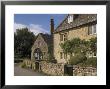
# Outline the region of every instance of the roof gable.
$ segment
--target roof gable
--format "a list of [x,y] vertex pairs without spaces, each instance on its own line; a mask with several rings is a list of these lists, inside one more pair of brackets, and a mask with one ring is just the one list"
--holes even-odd
[[35,46],[36,46],[37,43],[40,38],[40,41],[44,41],[47,45],[50,44],[52,40],[51,39],[51,35],[47,34],[39,33],[36,38],[36,39],[32,48]]

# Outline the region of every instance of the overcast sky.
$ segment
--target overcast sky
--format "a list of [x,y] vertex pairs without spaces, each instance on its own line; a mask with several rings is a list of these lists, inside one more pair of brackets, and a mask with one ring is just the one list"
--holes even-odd
[[16,29],[21,28],[26,28],[24,27],[30,28],[28,29],[36,35],[39,33],[50,33],[50,19],[53,18],[54,18],[55,29],[61,22],[62,22],[67,14],[15,14],[14,17],[14,31],[15,33]]

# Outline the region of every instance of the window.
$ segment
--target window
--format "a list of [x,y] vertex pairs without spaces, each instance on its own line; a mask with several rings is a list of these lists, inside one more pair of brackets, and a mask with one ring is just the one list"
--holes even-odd
[[37,53],[35,53],[35,57],[37,57]]
[[63,34],[60,34],[60,41],[63,41]]
[[73,21],[73,15],[69,15],[68,18],[68,23],[74,22]]
[[93,28],[93,33],[96,34],[96,25],[93,25],[92,30]]
[[63,53],[61,51],[60,53],[60,59],[64,58],[63,57]]
[[92,34],[92,26],[89,26],[88,29],[88,35]]
[[64,36],[64,41],[68,40],[67,39],[67,33],[65,33]]
[[67,59],[67,53],[64,53],[64,59]]
[[60,34],[60,41],[66,41],[67,39],[67,33],[62,33],[64,34]]
[[88,35],[91,35],[96,34],[96,25],[92,25],[88,27]]

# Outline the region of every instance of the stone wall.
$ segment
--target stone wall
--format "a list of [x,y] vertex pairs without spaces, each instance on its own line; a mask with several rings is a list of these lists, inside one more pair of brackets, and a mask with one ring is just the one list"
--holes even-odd
[[[78,38],[87,40],[93,37],[96,37],[96,34],[92,35],[88,35],[88,26],[86,26],[84,27],[72,29],[68,31],[65,31],[66,34],[67,33],[68,36],[67,37],[68,40],[70,40],[74,38]],[[60,46],[59,44],[65,42],[63,41],[64,42],[60,41],[60,35],[61,33],[65,33],[63,32],[60,32],[60,34],[59,33],[55,33],[54,36],[54,56],[56,60],[57,58],[57,62],[60,63],[65,63],[65,60],[67,62],[70,58],[69,54],[68,56],[67,54],[67,59],[64,58],[64,55],[62,59],[60,57],[60,52],[64,52],[63,51]]]
[[97,69],[92,67],[85,67],[73,66],[73,76],[97,76]]
[[[47,43],[44,39],[44,35],[46,34],[40,34],[42,33],[38,34],[36,41],[35,40],[34,44],[31,49],[31,60],[35,60],[35,54],[34,56],[35,49],[39,48],[43,55],[43,59],[48,59],[48,48],[49,44],[48,46]],[[49,36],[48,34],[46,37]],[[46,39],[46,38],[45,37],[45,39]],[[50,42],[49,41],[49,43],[50,43]],[[44,53],[45,53],[45,54],[44,55]]]
[[[83,67],[74,65],[72,68],[74,70],[68,71],[70,72],[65,74],[65,70],[66,71],[64,67],[66,66],[64,64],[56,63],[50,63],[45,61],[37,62],[30,60],[23,60],[23,64],[27,65],[25,67],[25,68],[29,68],[35,71],[35,70],[39,70],[37,71],[42,72],[48,75],[55,76],[66,76],[66,74],[69,75],[71,71],[72,74],[69,76],[97,76],[97,68],[89,67]],[[38,62],[38,66],[37,64]]]
[[39,67],[40,65],[39,70],[48,75],[59,76],[63,76],[64,74],[64,64],[52,63],[48,63],[44,61],[42,61],[41,63],[40,61]]

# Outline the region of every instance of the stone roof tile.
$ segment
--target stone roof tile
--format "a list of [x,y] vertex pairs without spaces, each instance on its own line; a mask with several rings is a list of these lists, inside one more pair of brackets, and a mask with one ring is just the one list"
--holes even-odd
[[70,23],[70,25],[67,21],[68,15],[66,17],[55,30],[54,33],[57,32],[64,30],[69,30],[67,29],[78,27],[82,25],[87,24],[92,22],[97,21],[97,14],[73,14],[74,18],[73,22]]

